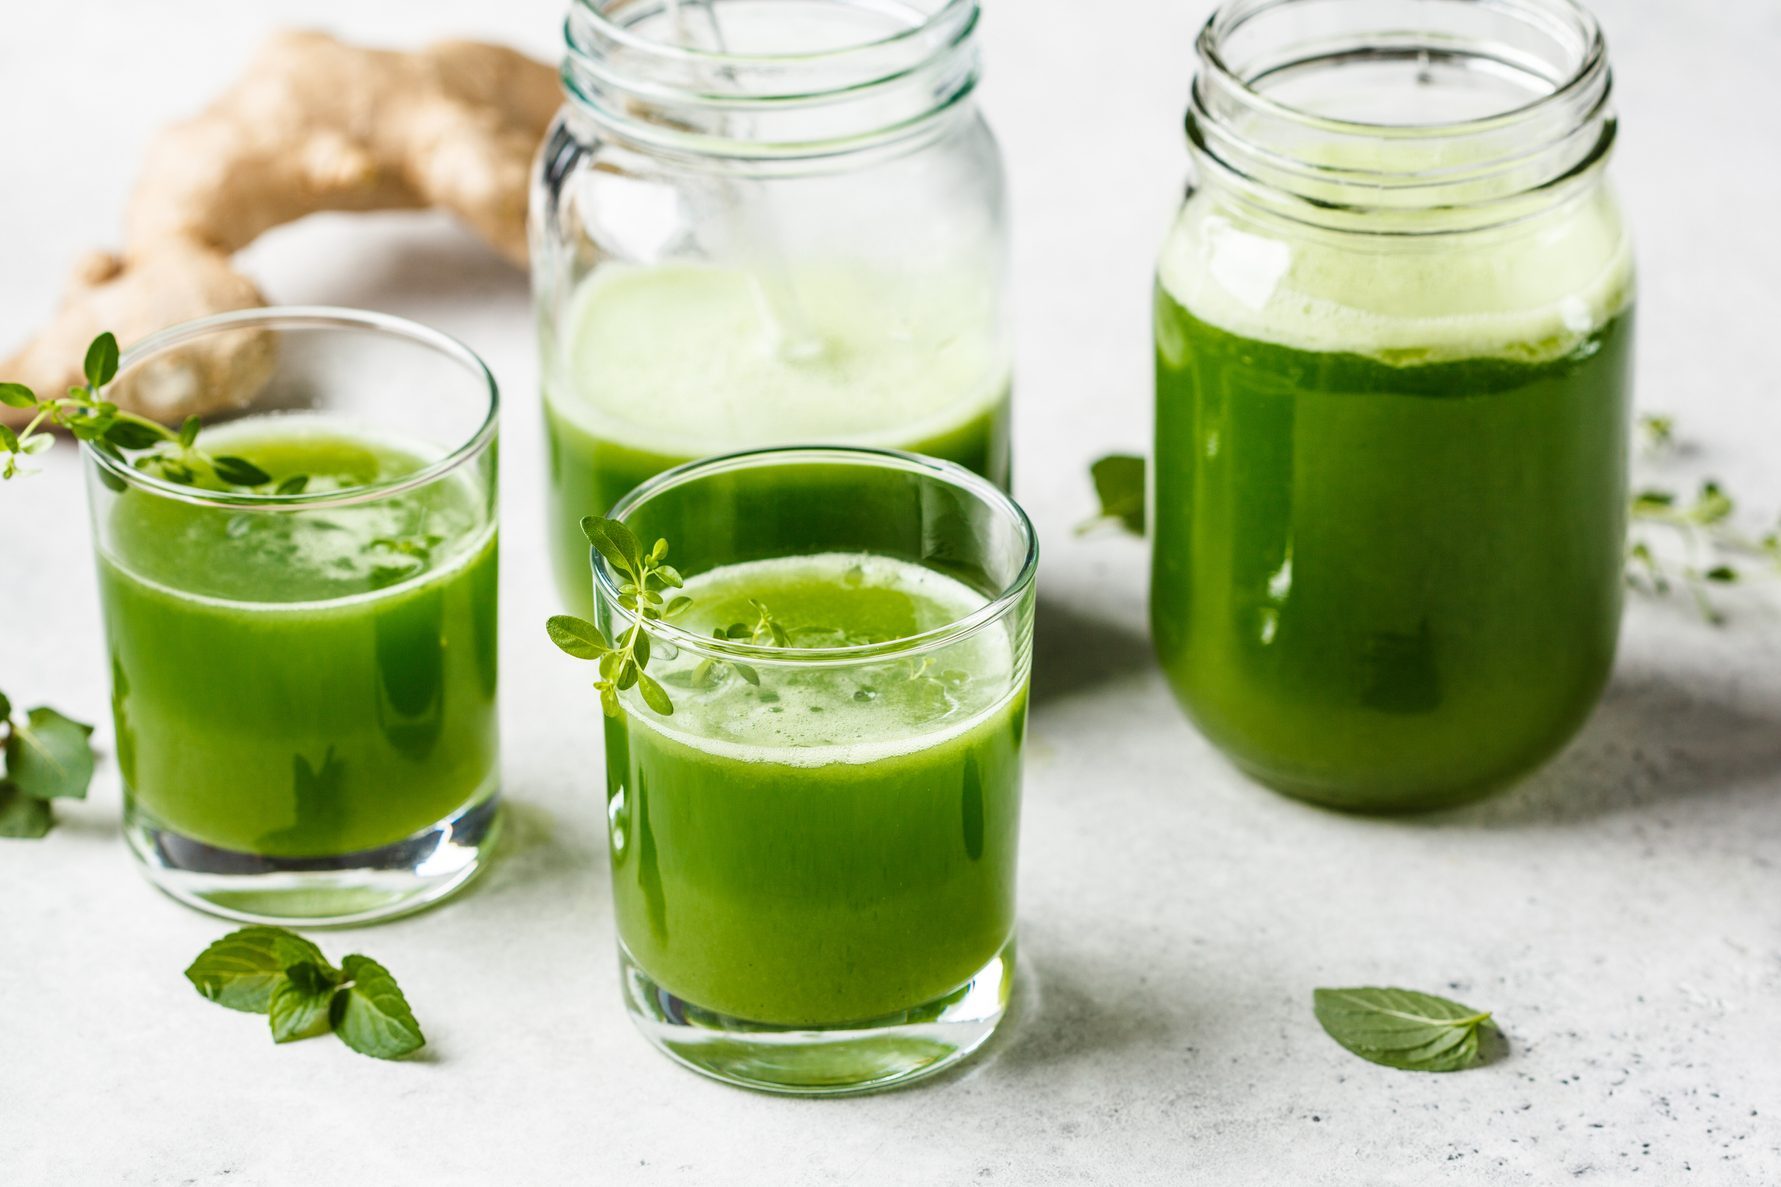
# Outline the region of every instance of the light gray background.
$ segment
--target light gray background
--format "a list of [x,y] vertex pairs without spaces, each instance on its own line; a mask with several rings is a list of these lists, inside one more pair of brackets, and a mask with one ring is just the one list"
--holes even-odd
[[[1570,752],[1516,793],[1455,816],[1399,823],[1345,818],[1301,807],[1245,784],[1187,727],[1148,658],[1142,618],[1145,551],[1136,541],[1072,536],[1090,503],[1083,467],[1104,448],[1148,445],[1150,263],[1185,174],[1179,122],[1204,0],[989,0],[985,102],[1006,146],[1017,212],[1019,491],[1044,535],[1043,606],[1021,877],[1024,984],[1015,1023],[988,1058],[926,1088],[842,1103],[775,1100],[706,1083],[654,1054],[624,1019],[614,975],[592,693],[539,629],[553,608],[542,543],[539,415],[524,277],[433,216],[319,218],[272,234],[246,258],[276,299],[379,307],[440,324],[485,354],[504,386],[503,708],[513,843],[491,876],[449,908],[367,932],[323,937],[332,955],[363,947],[400,976],[432,1040],[426,1062],[377,1064],[324,1040],[275,1049],[260,1021],[203,1003],[179,973],[226,926],[166,901],[138,880],[119,839],[115,768],[43,843],[0,842],[0,1181],[9,1184],[656,1182],[693,1183],[1776,1183],[1781,1158],[1781,593],[1733,598],[1734,625],[1714,631],[1677,606],[1634,604],[1614,689]],[[1715,472],[1771,517],[1781,506],[1774,368],[1781,244],[1773,113],[1781,103],[1781,11],[1769,2],[1604,0],[1624,120],[1617,172],[1640,240],[1640,404],[1676,413],[1695,448],[1673,472]],[[13,0],[0,20],[0,337],[7,347],[46,315],[78,250],[110,241],[145,138],[222,87],[267,28],[304,23],[388,44],[481,33],[554,57],[562,0],[212,0],[149,4]],[[99,721],[107,702],[84,506],[70,449],[43,476],[0,489],[0,687]],[[1358,982],[1423,986],[1499,1012],[1513,1052],[1491,1068],[1444,1077],[1399,1074],[1352,1059],[1320,1034],[1309,1010],[1312,986]]]

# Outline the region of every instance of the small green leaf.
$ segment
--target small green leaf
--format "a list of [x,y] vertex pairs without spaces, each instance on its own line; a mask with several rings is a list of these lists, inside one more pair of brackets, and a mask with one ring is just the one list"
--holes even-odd
[[657,575],[668,588],[680,588],[684,586],[684,579],[676,568],[670,565],[662,564],[657,567],[655,571]]
[[271,481],[271,476],[261,468],[245,459],[235,456],[223,455],[211,458],[211,465],[218,478],[229,485],[250,487],[263,485]]
[[102,437],[105,442],[120,450],[134,451],[151,448],[167,439],[163,434],[147,424],[137,421],[120,419],[112,422],[103,430]]
[[1314,1013],[1327,1033],[1348,1051],[1374,1063],[1403,1070],[1434,1072],[1458,1071],[1478,1063],[1480,1029],[1488,1023],[1491,1015],[1434,995],[1394,988],[1364,987],[1314,990]]
[[639,669],[647,667],[650,658],[651,648],[650,637],[639,626],[633,626],[631,633],[630,644],[632,658]]
[[9,722],[11,715],[11,701],[4,693],[0,693],[0,726]]
[[365,956],[349,955],[343,959],[343,970],[350,984],[336,992],[331,1003],[330,1018],[335,1032],[347,1046],[362,1054],[383,1059],[393,1059],[412,1053],[424,1045],[425,1040],[417,1021],[395,980],[383,966]]
[[1116,454],[1105,456],[1092,463],[1090,473],[1101,506],[1099,519],[1118,521],[1130,534],[1142,536],[1145,530],[1146,462],[1141,456]]
[[103,332],[89,346],[84,362],[83,372],[94,392],[115,377],[118,368],[119,352],[117,340],[111,332]]
[[1660,509],[1672,507],[1676,501],[1676,497],[1673,492],[1655,489],[1649,489],[1638,492],[1634,498],[1634,510]]
[[666,619],[675,618],[693,605],[691,597],[678,596],[668,602],[661,612],[661,616]]
[[758,672],[751,667],[734,661],[729,661],[731,667],[741,679],[750,685],[758,687],[761,682]]
[[181,447],[189,449],[195,444],[202,425],[200,418],[194,414],[184,420],[178,433],[178,441]]
[[210,944],[184,973],[204,997],[228,1008],[253,1013],[267,1013],[274,988],[285,979],[285,969],[307,963],[329,968],[323,954],[313,943],[281,927],[252,926],[237,930]]
[[645,673],[638,672],[638,688],[643,699],[650,708],[662,716],[670,716],[673,712],[673,705],[668,695],[659,683]]
[[275,488],[275,494],[282,496],[291,496],[303,493],[309,481],[309,475],[298,474],[289,476],[279,482]]
[[584,534],[616,572],[626,575],[634,582],[642,577],[644,567],[643,553],[635,536],[628,527],[616,520],[595,516],[583,517],[581,524]]
[[283,977],[274,983],[268,1001],[269,1024],[275,1042],[283,1043],[315,1036],[328,1031],[331,1003],[339,977],[328,965],[305,961],[285,969]]
[[1728,565],[1718,565],[1707,570],[1702,574],[1706,580],[1718,583],[1734,583],[1738,581],[1739,577],[1738,571],[1733,567]]
[[37,399],[33,390],[21,383],[0,383],[0,404],[10,407],[22,409],[36,408]]
[[594,624],[573,616],[557,615],[547,619],[547,632],[551,640],[559,649],[576,658],[586,660],[596,660],[611,652],[612,648],[602,633]]
[[0,838],[19,839],[40,839],[49,832],[53,824],[53,817],[49,803],[25,794],[9,782],[0,779]]
[[658,565],[665,559],[669,552],[669,545],[666,539],[658,538],[652,548],[649,557],[650,561]]
[[23,452],[20,440],[14,431],[8,426],[0,423],[0,446],[4,446],[7,451],[15,454]]
[[622,706],[617,696],[616,690],[610,683],[602,682],[597,685],[599,691],[602,711],[606,717],[615,719],[622,716]]
[[94,770],[94,761],[89,739],[94,727],[72,720],[49,707],[31,709],[24,723],[14,723],[5,748],[9,781],[26,795],[41,800],[60,798],[84,798]]

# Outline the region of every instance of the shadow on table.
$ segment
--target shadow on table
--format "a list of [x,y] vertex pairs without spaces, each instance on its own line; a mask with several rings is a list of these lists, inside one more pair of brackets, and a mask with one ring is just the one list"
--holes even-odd
[[1150,667],[1152,654],[1144,622],[1122,624],[1089,615],[1078,608],[1047,597],[1041,592],[1036,610],[1032,699],[1034,705],[1084,692]]
[[1781,688],[1756,682],[1739,685],[1728,679],[1683,681],[1661,670],[1635,670],[1619,675],[1581,736],[1559,758],[1519,788],[1473,806],[1424,818],[1433,826],[1504,828],[1571,824],[1642,808],[1742,794],[1781,796]]
[[1069,1064],[1087,1060],[1119,1062],[1134,1049],[1173,1050],[1171,1011],[1150,984],[1124,969],[1100,969],[1093,985],[1087,984],[1065,954],[1047,947],[1036,959],[1022,951],[1011,1004],[1001,1026],[984,1048],[959,1068],[939,1076],[939,1081],[966,1081],[983,1074],[1001,1077],[1039,1069],[1055,1072]]

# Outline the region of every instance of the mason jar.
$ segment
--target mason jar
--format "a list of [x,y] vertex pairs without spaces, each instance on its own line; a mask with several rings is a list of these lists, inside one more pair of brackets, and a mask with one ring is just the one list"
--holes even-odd
[[574,0],[565,25],[565,106],[542,147],[532,205],[531,238],[549,458],[549,517],[561,596],[584,617],[592,611],[591,570],[580,518],[605,512],[642,480],[694,458],[745,448],[810,443],[895,447],[958,462],[1005,487],[1009,478],[1010,337],[1005,307],[1007,252],[1004,183],[998,148],[972,97],[978,79],[977,0],[702,0]]
[[1591,712],[1611,670],[1622,604],[1634,275],[1626,230],[1605,173],[1615,134],[1605,42],[1594,18],[1567,0],[1232,0],[1203,27],[1187,125],[1195,181],[1162,251],[1155,307],[1157,373],[1151,612],[1156,651],[1177,695],[1202,733],[1247,773],[1284,793],[1340,808],[1380,812],[1438,807],[1487,793],[1529,772],[1563,746]]

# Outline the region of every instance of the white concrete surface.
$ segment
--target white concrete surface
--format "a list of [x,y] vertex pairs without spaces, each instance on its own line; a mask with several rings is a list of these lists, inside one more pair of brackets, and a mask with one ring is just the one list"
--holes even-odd
[[[1150,262],[1184,174],[1179,122],[1202,0],[990,0],[986,99],[1010,157],[1019,217],[1019,491],[1044,532],[1043,615],[1021,878],[1025,982],[1017,1020],[987,1059],[919,1090],[841,1102],[795,1102],[731,1091],[671,1066],[632,1031],[617,1000],[591,693],[538,629],[551,606],[540,523],[540,440],[525,281],[439,219],[318,219],[274,234],[250,253],[253,271],[278,298],[375,306],[437,322],[484,352],[505,386],[504,723],[515,842],[488,880],[446,910],[323,942],[335,954],[362,946],[399,975],[432,1038],[427,1060],[381,1065],[324,1040],[274,1048],[261,1022],[205,1004],[179,975],[188,959],[227,926],[162,899],[136,877],[119,838],[115,768],[43,843],[0,842],[0,1184],[729,1183],[1774,1184],[1781,1170],[1781,594],[1735,599],[1736,623],[1714,631],[1677,606],[1634,604],[1614,689],[1576,745],[1519,792],[1448,818],[1395,822],[1343,818],[1294,805],[1244,783],[1187,727],[1149,660],[1142,627],[1144,550],[1134,542],[1071,535],[1089,505],[1084,464],[1102,449],[1148,441]],[[1781,412],[1774,366],[1781,242],[1773,113],[1781,104],[1781,11],[1765,1],[1602,0],[1618,66],[1624,137],[1617,170],[1641,240],[1640,403],[1677,413],[1698,450],[1676,465],[1720,474],[1754,506],[1781,511]],[[392,43],[479,32],[553,55],[561,0],[282,0],[17,3],[0,14],[0,338],[10,342],[45,315],[76,252],[109,240],[144,137],[221,86],[265,28],[298,22]],[[44,476],[0,490],[0,688],[98,720],[108,705],[82,498],[67,449]],[[1452,1077],[1404,1075],[1356,1061],[1322,1036],[1309,1010],[1314,985],[1375,982],[1439,989],[1499,1013],[1512,1047],[1504,1062]]]

